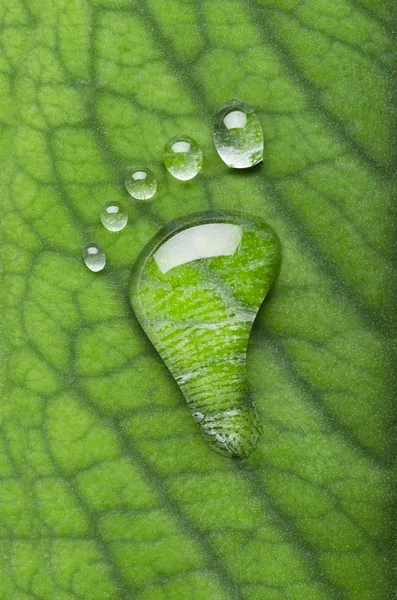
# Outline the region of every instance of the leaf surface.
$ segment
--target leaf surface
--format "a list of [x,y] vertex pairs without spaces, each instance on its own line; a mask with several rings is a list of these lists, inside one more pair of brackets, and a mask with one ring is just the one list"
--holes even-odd
[[[206,0],[3,0],[0,9],[0,119],[1,261],[0,548],[1,600],[163,600],[193,598],[197,600],[390,600],[394,594],[392,571],[394,466],[393,339],[394,335],[393,220],[394,128],[393,124],[394,2],[364,0]],[[141,248],[164,224],[191,212],[214,209],[241,210],[268,220],[281,239],[284,257],[279,281],[256,319],[248,354],[249,380],[264,429],[259,447],[248,461],[233,461],[211,451],[199,435],[176,384],[143,333],[128,305],[128,276]],[[212,116],[219,106],[234,96],[242,98],[256,108],[266,136],[264,165],[246,173],[231,172],[220,162],[212,142]],[[192,136],[204,149],[204,168],[197,178],[187,184],[172,179],[159,164],[165,142],[178,132]],[[126,195],[123,181],[128,168],[139,163],[154,168],[160,187],[152,205],[137,205]],[[111,199],[129,203],[130,225],[119,235],[106,231],[99,222],[100,206]],[[81,262],[82,245],[94,239],[106,250],[108,265],[102,274],[91,274]]]

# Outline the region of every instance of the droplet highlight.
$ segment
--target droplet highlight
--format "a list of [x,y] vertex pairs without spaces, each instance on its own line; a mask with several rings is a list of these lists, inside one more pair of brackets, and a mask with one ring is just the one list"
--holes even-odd
[[94,272],[98,272],[102,270],[105,266],[106,262],[106,257],[104,252],[100,246],[93,242],[88,244],[84,247],[82,255],[85,264],[90,270]]
[[105,228],[112,232],[116,232],[120,231],[127,225],[128,219],[128,213],[126,207],[122,204],[118,202],[107,202],[102,208],[100,213],[100,217],[101,221]]
[[197,142],[192,138],[188,136],[176,136],[169,140],[166,145],[164,151],[163,160],[166,167],[170,174],[177,179],[185,181],[192,179],[200,172],[203,164],[203,153]]
[[140,168],[133,171],[125,178],[125,185],[129,194],[136,199],[141,200],[149,200],[153,197],[157,190],[157,182],[156,178],[150,169],[146,168]]
[[270,226],[260,219],[237,213],[222,212],[194,215],[175,222],[161,231],[144,249],[133,270],[130,286],[131,305],[144,330],[177,382],[201,432],[212,448],[228,457],[247,457],[256,446],[260,430],[260,422],[249,393],[246,366],[248,340],[255,317],[279,271],[280,263],[280,244],[277,236]]
[[216,149],[219,155],[226,165],[233,168],[248,168],[257,164],[263,160],[264,137],[261,124],[254,110],[246,103],[240,100],[234,100],[227,103],[220,109],[215,118],[213,136]]

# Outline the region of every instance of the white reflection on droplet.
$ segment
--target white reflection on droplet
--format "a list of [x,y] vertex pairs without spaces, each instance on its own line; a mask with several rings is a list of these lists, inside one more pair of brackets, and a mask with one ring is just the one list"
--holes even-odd
[[179,152],[186,153],[190,151],[191,145],[189,142],[183,141],[176,141],[171,147],[171,149],[175,152]]
[[146,179],[148,175],[147,172],[141,171],[137,171],[132,174],[132,178],[135,180],[142,180]]
[[225,126],[229,129],[240,128],[244,128],[247,122],[247,116],[244,112],[236,110],[231,112],[224,117],[223,122]]
[[221,256],[228,256],[233,255],[241,243],[242,235],[242,227],[234,224],[226,223],[210,223],[189,228],[178,233],[169,239],[155,252],[153,256],[156,263],[161,272],[165,273],[177,266],[200,259]]

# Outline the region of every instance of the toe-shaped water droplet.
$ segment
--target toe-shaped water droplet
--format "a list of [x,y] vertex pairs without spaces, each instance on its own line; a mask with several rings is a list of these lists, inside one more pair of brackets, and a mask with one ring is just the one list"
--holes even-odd
[[201,148],[195,140],[188,136],[176,136],[169,140],[165,146],[163,159],[166,167],[170,174],[180,180],[189,180],[193,178],[198,174],[202,167],[203,161],[203,154]]
[[107,202],[102,208],[100,214],[100,218],[104,227],[110,231],[116,232],[122,230],[126,225],[128,221],[128,213],[126,207],[122,204],[118,202]]
[[215,118],[213,137],[216,148],[218,153],[222,159],[229,167],[236,168],[246,168],[251,167],[263,160],[263,154],[264,140],[262,126],[254,110],[246,103],[240,100],[234,100],[227,103],[220,109]]
[[156,192],[157,188],[157,182],[156,178],[150,169],[146,168],[139,168],[134,170],[126,177],[125,182],[126,188],[130,195],[136,199],[141,200],[150,200]]
[[85,246],[82,253],[84,262],[89,269],[94,272],[102,271],[106,263],[106,257],[104,252],[101,247],[97,244],[93,242]]
[[253,322],[260,307],[278,273],[280,264],[280,251],[279,240],[270,226],[260,219],[236,213],[204,213],[179,220],[160,232],[145,248],[133,270],[130,287],[130,298],[133,309],[142,326],[179,385],[201,432],[215,450],[229,457],[247,457],[256,444],[260,430],[258,417],[249,395],[246,370],[246,356],[248,341]]

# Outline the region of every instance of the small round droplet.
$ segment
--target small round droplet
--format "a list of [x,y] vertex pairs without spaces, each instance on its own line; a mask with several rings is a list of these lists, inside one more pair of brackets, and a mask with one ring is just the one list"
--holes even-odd
[[102,208],[100,214],[100,218],[104,227],[110,231],[116,232],[122,230],[126,225],[128,221],[128,213],[124,205],[118,202],[107,202]]
[[180,180],[189,180],[193,178],[198,174],[202,167],[203,161],[203,154],[201,149],[197,142],[190,137],[186,136],[176,136],[169,140],[165,146],[163,159],[165,166],[171,175]]
[[106,263],[106,257],[104,251],[95,243],[89,243],[84,247],[83,252],[83,258],[84,262],[89,269],[94,272],[102,271]]
[[262,126],[254,110],[246,103],[240,100],[233,100],[222,106],[215,118],[213,137],[217,152],[225,163],[230,167],[235,168],[246,168],[254,166],[263,160],[263,152],[264,142]]
[[126,188],[130,195],[136,199],[141,200],[148,200],[152,198],[156,192],[157,188],[157,181],[151,170],[147,168],[142,168],[138,169],[135,169],[132,173],[128,175],[125,181]]

